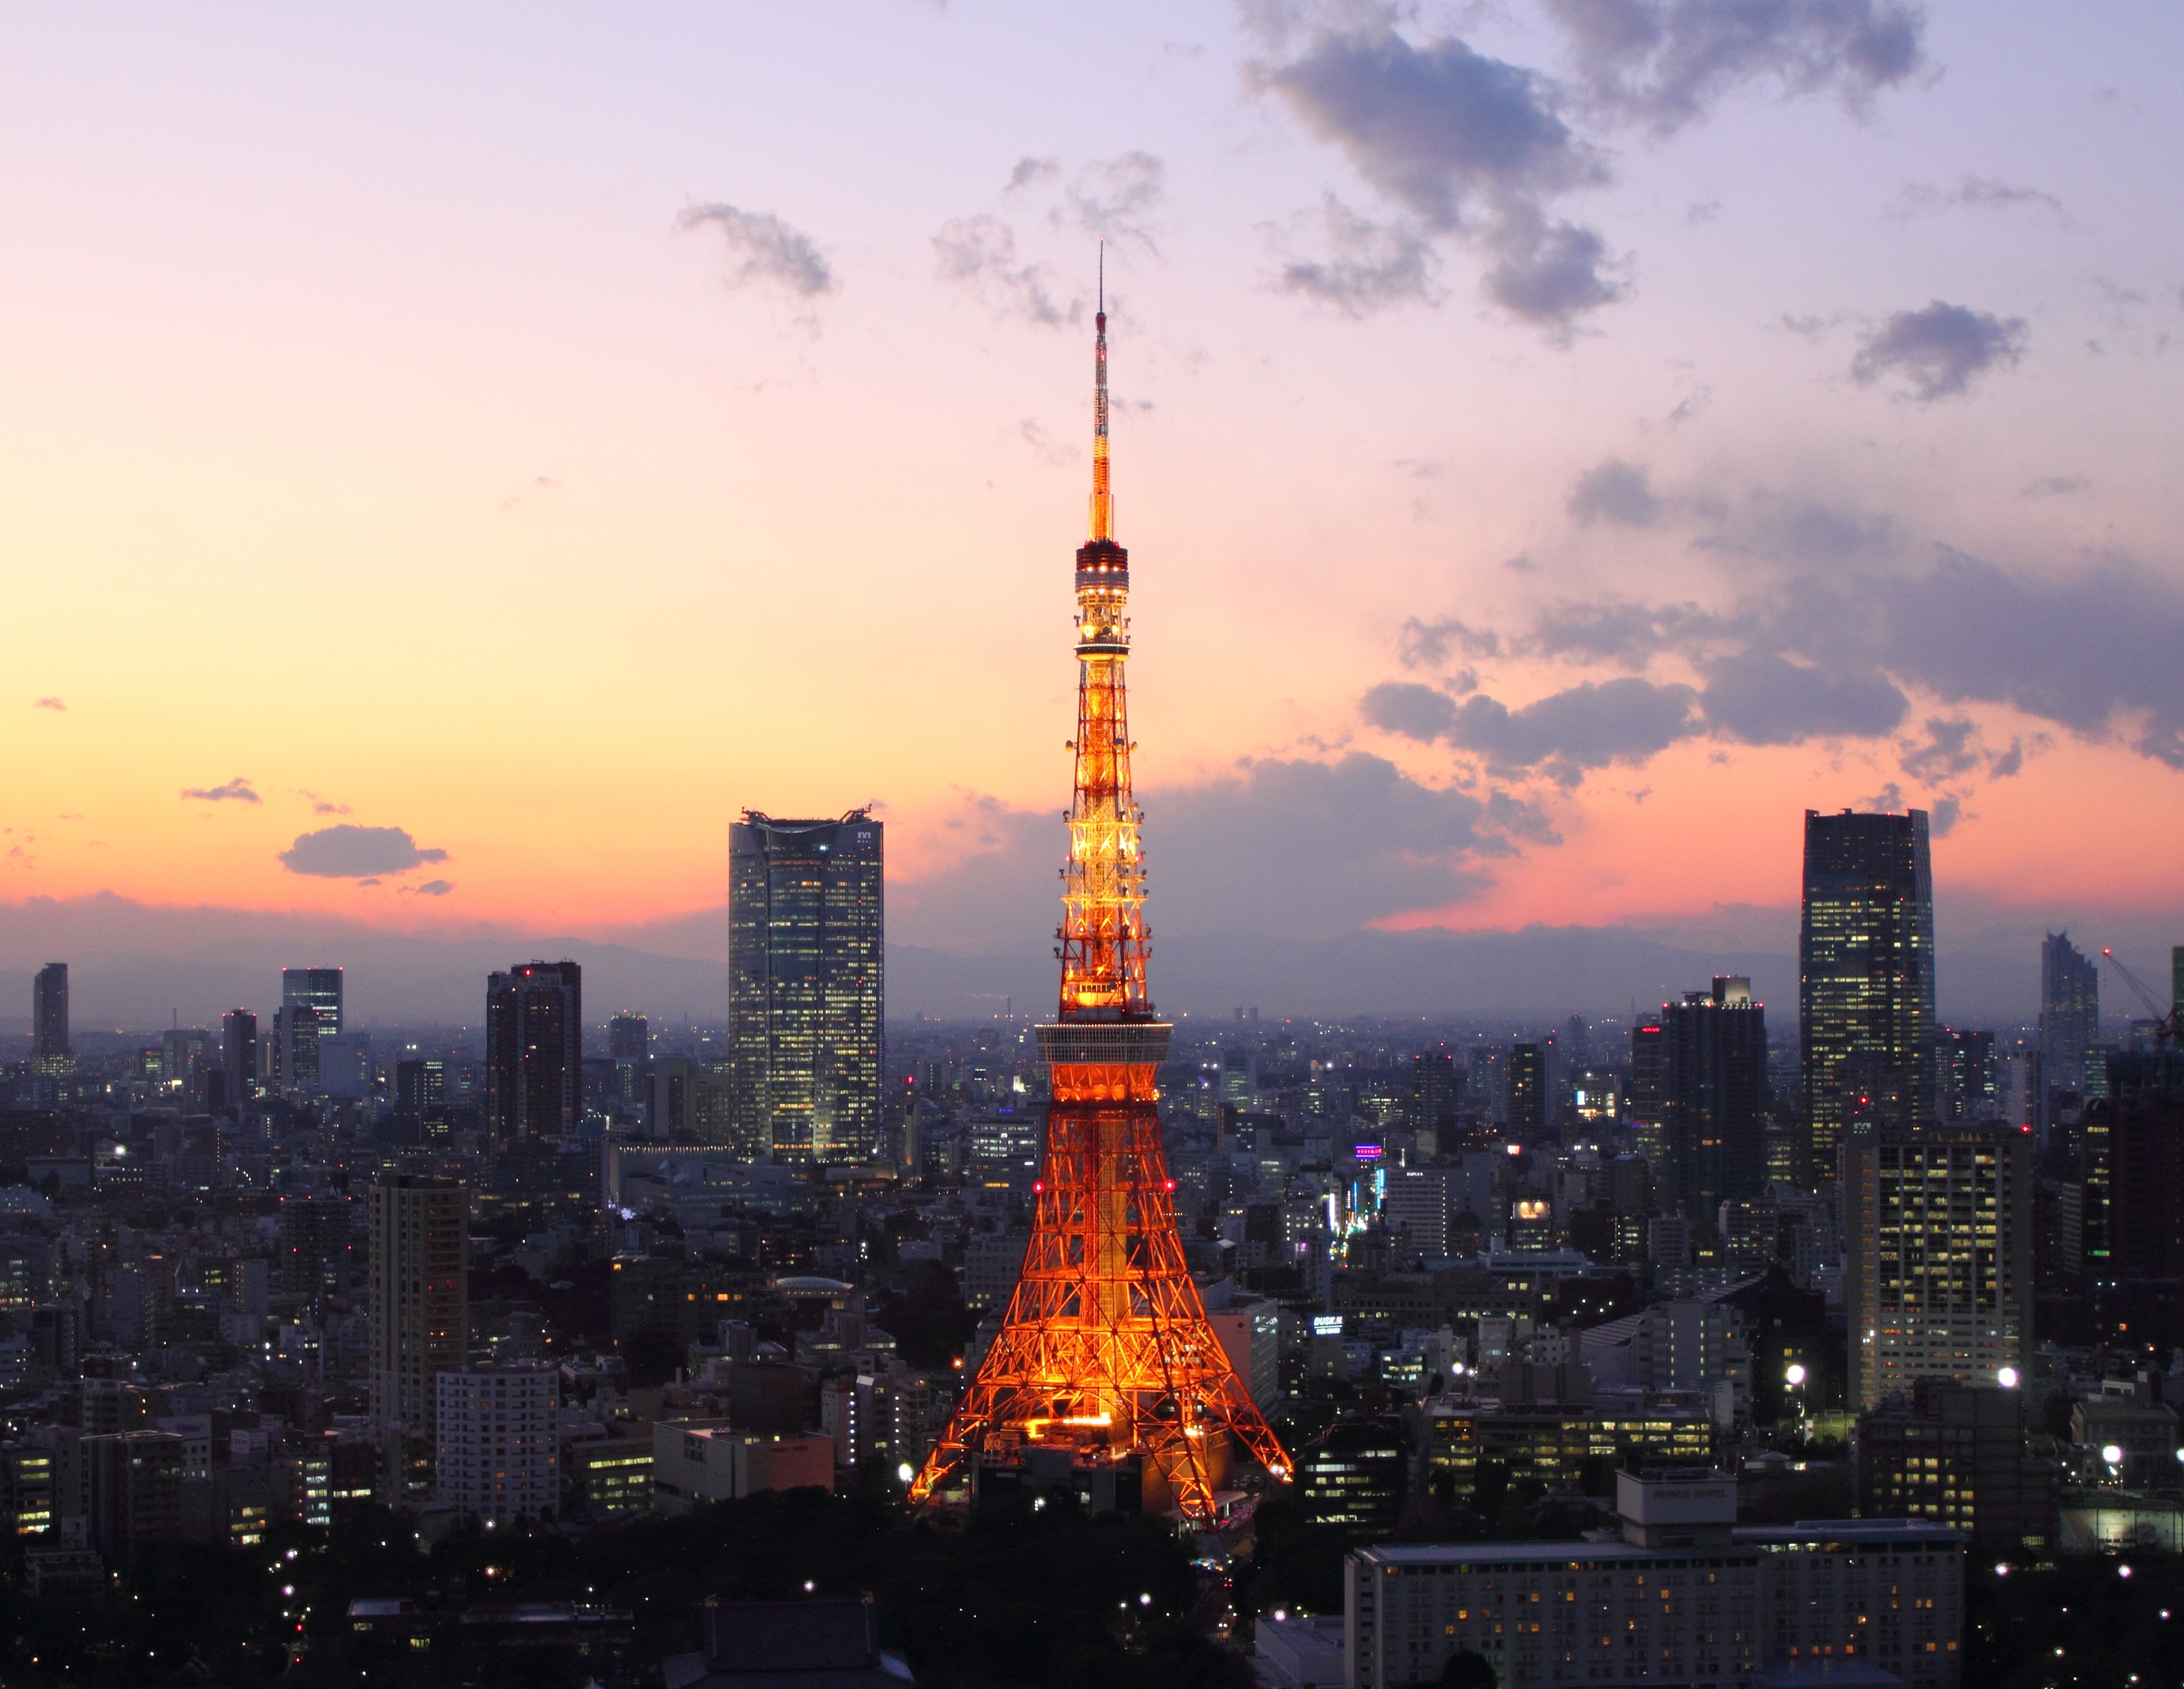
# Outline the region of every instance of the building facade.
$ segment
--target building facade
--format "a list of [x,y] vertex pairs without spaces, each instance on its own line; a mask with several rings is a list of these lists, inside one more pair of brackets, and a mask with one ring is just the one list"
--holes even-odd
[[231,1107],[248,1102],[259,1094],[259,1044],[256,1015],[248,1009],[239,1008],[224,1013],[221,1018],[220,1066],[225,1077],[226,1103]]
[[465,1518],[504,1525],[520,1517],[538,1521],[556,1515],[560,1502],[558,1371],[543,1363],[444,1370],[436,1375],[435,1479],[438,1500],[453,1504]]
[[2055,1461],[2028,1450],[2023,1392],[1995,1385],[1962,1385],[1932,1378],[1919,1380],[1909,1396],[1897,1396],[1859,1418],[1852,1441],[1862,1517],[1923,1519],[1962,1530],[1975,1547],[2007,1553],[2052,1552],[2056,1538],[2058,1474]]
[[39,969],[33,980],[33,1061],[42,1063],[64,1060],[71,1054],[68,963],[50,962]]
[[861,809],[836,820],[780,820],[751,811],[731,829],[730,956],[731,1130],[738,1149],[796,1162],[867,1158],[879,1152],[882,1135],[881,1082],[883,1026],[883,826]]
[[1871,1410],[1893,1392],[1909,1396],[1922,1377],[1986,1385],[2028,1374],[2033,1348],[2032,1139],[2020,1129],[1989,1124],[1914,1129],[1885,1126],[1857,1132],[1842,1146],[1841,1195],[1847,1243],[1845,1293],[1849,1337],[1849,1401],[1854,1410]]
[[1824,1179],[1836,1173],[1837,1145],[1847,1123],[1861,1119],[1913,1127],[1930,1123],[1935,1113],[1934,1048],[1936,1027],[1932,889],[1927,814],[1915,809],[1904,815],[1806,812],[1800,961],[1801,1075],[1814,1175]]
[[582,1119],[581,967],[571,960],[554,963],[536,961],[488,976],[486,1082],[488,1128],[502,1144],[573,1135]]
[[2045,934],[2042,947],[2039,1041],[2042,1083],[2046,1090],[2083,1094],[2086,1089],[2086,1053],[2099,1040],[2099,984],[2098,967],[2074,946],[2065,933]]
[[1964,1541],[1959,1532],[1922,1522],[1854,1520],[1734,1529],[1736,1481],[1724,1476],[1646,1480],[1623,1472],[1617,1480],[1624,1541],[1381,1546],[1351,1552],[1344,1568],[1347,1689],[1384,1689],[1439,1681],[1446,1662],[1461,1653],[1480,1656],[1505,1689],[1575,1683],[1622,1686],[1749,1683],[1763,1673],[1835,1675],[1861,1683],[1860,1667],[1877,1668],[1916,1689],[1954,1689],[1959,1680]]
[[1663,1123],[1669,1192],[1688,1217],[1713,1216],[1724,1201],[1758,1196],[1766,1183],[1767,1046],[1763,1006],[1752,997],[1748,978],[1716,977],[1708,993],[1690,992],[1680,1004],[1664,1004],[1660,1016],[1668,1058]]
[[369,1271],[367,1314],[372,1418],[383,1442],[397,1434],[431,1437],[437,1425],[437,1375],[462,1369],[468,1363],[468,1191],[462,1181],[437,1176],[382,1173],[374,1180],[367,1197]]

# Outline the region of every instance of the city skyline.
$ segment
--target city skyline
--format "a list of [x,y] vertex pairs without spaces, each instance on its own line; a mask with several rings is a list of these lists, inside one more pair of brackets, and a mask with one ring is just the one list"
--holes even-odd
[[[543,27],[497,74],[482,109],[457,96],[503,39],[483,23],[294,24],[239,51],[157,22],[114,46],[58,19],[26,33],[0,125],[67,137],[140,95],[154,62],[185,64],[156,167],[127,123],[92,144],[47,146],[6,301],[49,335],[15,357],[0,429],[20,469],[0,541],[30,560],[25,614],[107,635],[40,646],[0,713],[12,764],[0,923],[113,934],[201,906],[439,938],[636,939],[713,919],[727,828],[743,805],[827,814],[872,799],[895,834],[894,940],[975,956],[1050,911],[1057,828],[1040,783],[1068,701],[1033,665],[1040,546],[1079,499],[1081,415],[1066,403],[1099,235],[1111,238],[1113,305],[1144,348],[1114,424],[1144,469],[1128,517],[1162,577],[1137,611],[1162,638],[1139,689],[1173,729],[1138,772],[1156,833],[1151,924],[1178,947],[1265,927],[1269,887],[1311,885],[1296,929],[1330,943],[1379,928],[1621,928],[1728,950],[1796,905],[1796,812],[1919,805],[1935,816],[1937,920],[1979,950],[2068,925],[2142,962],[2178,924],[2157,843],[2178,815],[2175,519],[2159,453],[2176,400],[2161,376],[2178,259],[2137,157],[2175,128],[2143,78],[2176,20],[2130,8],[2053,38],[2030,8],[1936,8],[1886,44],[1787,26],[1712,81],[1603,57],[1541,13],[1472,21],[1302,14],[1286,33],[1223,8],[1134,18],[1066,53],[1040,20],[901,8],[822,70],[797,20],[664,14],[593,49]],[[587,639],[538,746],[472,753],[510,658],[579,603]],[[942,95],[900,161],[851,116],[868,79],[911,73]],[[743,38],[799,72],[723,103],[679,64]],[[415,133],[361,148],[340,119],[382,75],[412,96]],[[329,677],[303,711],[276,710],[248,653],[314,652]],[[1469,100],[1468,66],[1502,103],[1476,108],[1518,151],[1497,176],[1442,119]],[[284,589],[175,599],[153,588],[213,558]],[[822,648],[838,681],[789,721],[766,706]],[[913,684],[905,625],[946,629],[946,684]],[[1304,592],[1318,602],[1307,664],[1263,663]],[[164,242],[190,286],[162,292],[113,242]],[[716,663],[717,640],[756,615],[773,631]],[[2074,817],[2108,809],[2138,822],[2081,839]],[[168,198],[108,225],[75,209]],[[394,650],[399,698],[360,677]],[[717,744],[693,780],[688,732]],[[1443,103],[1403,109],[1405,76]],[[1092,115],[1095,82],[1132,96]],[[338,191],[298,197],[292,166]]]

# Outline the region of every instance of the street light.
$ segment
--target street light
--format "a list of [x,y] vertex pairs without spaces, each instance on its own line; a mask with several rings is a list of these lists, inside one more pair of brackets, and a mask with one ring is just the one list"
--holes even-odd
[[1786,1369],[1785,1375],[1786,1383],[1793,1388],[1802,1387],[1807,1379],[1807,1370],[1802,1364],[1792,1363]]
[[2017,1388],[2020,1381],[2020,1374],[2016,1368],[2006,1366],[2000,1368],[1997,1374],[1997,1381],[2000,1387],[2006,1390]]

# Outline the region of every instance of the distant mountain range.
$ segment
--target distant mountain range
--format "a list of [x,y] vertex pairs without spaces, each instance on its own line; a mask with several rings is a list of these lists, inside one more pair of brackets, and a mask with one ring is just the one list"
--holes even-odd
[[[523,959],[571,957],[584,966],[588,1019],[630,1007],[663,1021],[726,1018],[725,912],[715,910],[621,932],[614,941],[473,930],[454,936],[404,934],[326,917],[148,906],[103,897],[0,906],[0,1031],[26,1032],[32,972],[47,959],[70,962],[73,1017],[81,1028],[210,1025],[222,1011],[240,1005],[270,1012],[282,966],[342,964],[347,970],[349,1012],[358,1025],[474,1025],[482,1017],[484,975]],[[1313,943],[1241,933],[1164,936],[1152,958],[1156,999],[1167,1014],[1221,1017],[1256,1007],[1262,1017],[1501,1017],[1542,1024],[1573,1013],[1619,1016],[1707,986],[1713,973],[1745,974],[1784,1026],[1795,1021],[1797,971],[1791,948],[1711,950],[1630,928],[1533,927],[1511,932],[1360,932]],[[1056,993],[1056,962],[1045,950],[975,956],[898,942],[889,946],[889,1018],[966,1019],[1047,1012]],[[1964,1024],[2014,1024],[2034,1012],[2037,958],[1964,951],[1942,955],[1938,974],[1943,1018]]]

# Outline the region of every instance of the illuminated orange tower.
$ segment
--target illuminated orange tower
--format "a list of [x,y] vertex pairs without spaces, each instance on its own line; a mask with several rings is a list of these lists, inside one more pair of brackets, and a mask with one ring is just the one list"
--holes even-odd
[[1147,990],[1144,869],[1131,780],[1123,666],[1128,654],[1128,553],[1112,538],[1104,293],[1097,321],[1091,535],[1075,557],[1079,702],[1068,862],[1063,872],[1060,1011],[1036,1035],[1052,1075],[1045,1157],[1022,1274],[997,1335],[911,1493],[920,1501],[968,1486],[978,1466],[1135,1466],[1148,1509],[1165,1495],[1191,1519],[1209,1520],[1238,1446],[1278,1480],[1290,1477],[1289,1460],[1215,1337],[1183,1255],[1157,1115],[1156,1080],[1173,1028],[1156,1017]]

